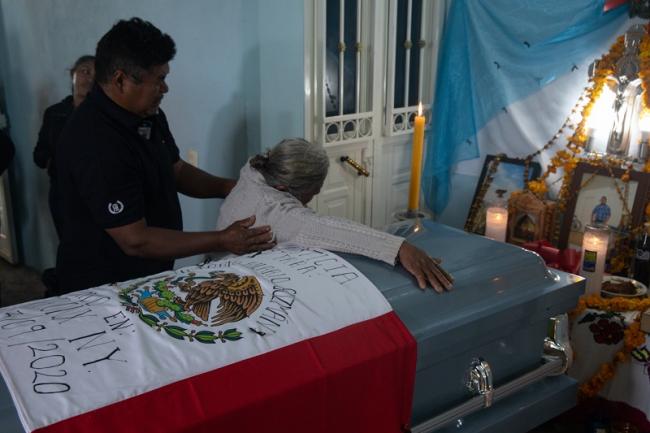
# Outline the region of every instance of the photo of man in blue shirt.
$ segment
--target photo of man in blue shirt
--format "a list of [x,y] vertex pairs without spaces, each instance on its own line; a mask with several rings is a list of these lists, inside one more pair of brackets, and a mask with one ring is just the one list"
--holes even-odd
[[592,224],[607,225],[611,217],[611,210],[607,203],[607,196],[602,196],[600,200],[600,204],[594,207],[591,216],[591,220]]

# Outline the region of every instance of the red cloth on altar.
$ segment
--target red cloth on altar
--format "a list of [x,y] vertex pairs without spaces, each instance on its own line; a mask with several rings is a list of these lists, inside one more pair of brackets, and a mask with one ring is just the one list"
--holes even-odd
[[523,244],[522,247],[531,251],[538,253],[544,260],[547,266],[567,272],[577,274],[580,268],[580,264],[581,252],[577,250],[569,248],[562,250],[553,247],[548,241],[542,240],[540,241],[528,242]]
[[43,433],[87,432],[208,433],[222,432],[343,433],[395,433],[403,431],[410,421],[416,362],[416,341],[393,311],[376,318],[345,327],[334,332],[303,341],[199,375],[160,388],[36,430]]

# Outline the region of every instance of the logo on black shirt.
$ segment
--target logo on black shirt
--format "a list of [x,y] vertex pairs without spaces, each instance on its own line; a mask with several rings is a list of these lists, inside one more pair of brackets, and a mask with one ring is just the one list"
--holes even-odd
[[114,203],[109,203],[108,205],[108,209],[111,214],[116,215],[122,212],[124,208],[124,206],[122,202],[118,200]]
[[137,131],[140,136],[146,140],[149,140],[151,137],[152,122],[150,121],[145,120],[139,125]]

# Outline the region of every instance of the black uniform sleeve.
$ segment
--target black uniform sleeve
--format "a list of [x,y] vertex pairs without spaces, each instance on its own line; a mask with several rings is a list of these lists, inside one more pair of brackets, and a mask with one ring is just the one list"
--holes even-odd
[[114,228],[133,223],[144,218],[144,197],[142,177],[143,173],[141,168],[137,166],[136,160],[125,147],[114,146],[100,155],[91,155],[85,152],[71,164],[74,182],[78,187],[82,199],[88,208],[96,224],[103,228]]
[[33,158],[34,162],[39,168],[46,169],[50,160],[53,156],[51,139],[52,133],[51,131],[53,126],[52,124],[53,120],[49,108],[44,112],[43,123],[39,131],[38,140],[33,152]]
[[171,156],[172,163],[176,163],[180,158],[180,152],[175,142],[175,140],[169,128],[169,125],[166,116],[161,109],[158,116],[160,123],[163,140],[168,149],[169,153]]
[[2,131],[0,131],[0,175],[4,173],[4,172],[8,167],[15,154],[15,149],[13,144],[10,138]]

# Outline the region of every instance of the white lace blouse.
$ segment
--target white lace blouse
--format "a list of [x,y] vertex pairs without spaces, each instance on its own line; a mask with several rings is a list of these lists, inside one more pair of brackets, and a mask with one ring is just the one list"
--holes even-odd
[[264,177],[247,162],[241,170],[238,182],[221,206],[216,229],[222,230],[234,222],[255,215],[256,219],[255,226],[270,225],[278,242],[292,242],[305,246],[316,247],[334,251],[359,254],[394,265],[401,245],[404,239],[343,218],[318,215],[289,193],[278,190],[266,184]]

